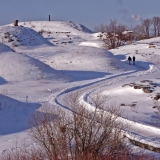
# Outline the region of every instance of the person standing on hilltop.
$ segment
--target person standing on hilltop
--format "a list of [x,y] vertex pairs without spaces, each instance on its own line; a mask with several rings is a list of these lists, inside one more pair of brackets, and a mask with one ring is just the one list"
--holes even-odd
[[133,56],[132,60],[133,58],[133,65],[135,65],[135,56]]
[[130,56],[128,58],[129,64],[131,64],[130,61],[132,60]]

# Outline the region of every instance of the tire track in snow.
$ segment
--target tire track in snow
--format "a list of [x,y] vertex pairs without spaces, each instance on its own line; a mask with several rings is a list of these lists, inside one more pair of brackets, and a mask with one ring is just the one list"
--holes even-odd
[[[90,94],[98,89],[105,87],[110,85],[115,84],[125,79],[133,78],[134,77],[146,75],[150,73],[151,73],[155,72],[159,69],[151,65],[149,70],[147,70],[143,72],[142,71],[127,75],[128,76],[122,76],[121,78],[121,76],[117,78],[113,79],[109,82],[106,84],[100,86],[96,88],[94,88],[87,92],[90,92]],[[85,96],[86,101],[87,100],[87,96]],[[88,94],[87,94],[88,96],[90,95]]]
[[[95,80],[91,81],[90,82],[79,85],[74,86],[66,88],[58,93],[56,94],[52,94],[48,99],[49,103],[53,104],[57,104],[65,108],[71,110],[66,106],[64,105],[58,100],[59,98],[60,97],[68,93],[69,93],[80,90],[81,89],[88,87],[91,87],[90,91],[89,88],[87,89],[89,90],[88,93],[90,93],[97,89],[98,88],[114,84],[123,80],[123,79],[127,79],[138,76],[142,76],[151,73],[156,72],[158,68],[152,65],[150,65],[150,69],[142,72],[143,71],[133,71],[123,72],[109,76],[103,78],[99,78]],[[107,84],[106,83],[107,79],[108,80],[112,80]],[[100,84],[99,83],[103,83],[100,87]],[[95,87],[92,85],[96,85]],[[121,78],[116,78],[119,77]]]
[[118,76],[122,76],[130,74],[135,72],[137,71],[131,71],[127,72],[124,72],[117,74],[105,77],[106,78],[101,78],[91,81],[87,83],[82,84],[73,86],[68,88],[66,88],[58,93],[59,94],[52,94],[49,98],[49,103],[53,104],[57,104],[67,109],[69,109],[68,107],[59,102],[58,98],[63,95],[74,91],[77,91],[84,88],[94,85],[101,82],[105,82],[104,81],[112,79]]
[[[82,90],[82,92],[84,92],[81,96],[81,102],[85,103],[88,107],[91,107],[91,105],[87,100],[89,95],[93,92],[102,87],[111,85],[119,82],[125,79],[142,76],[155,72],[159,69],[151,64],[149,70],[141,71],[136,72],[138,71],[125,72],[111,76],[108,76],[104,78],[94,80],[94,81],[79,85],[70,87],[71,88],[67,88],[60,92],[56,95],[51,95],[50,99],[50,103],[54,103],[59,105],[64,108],[70,110],[70,108],[64,105],[62,101],[61,103],[59,99],[61,96],[67,96],[67,94],[75,91]],[[128,131],[127,130],[126,135],[132,139],[137,139],[137,137],[143,141],[145,141],[145,143],[150,144],[153,146],[160,147],[160,141],[156,141],[150,138],[140,135],[136,134],[139,133],[141,129],[141,131],[151,134],[153,134],[153,133],[159,136],[160,139],[160,129],[159,129],[155,127],[142,124],[128,120],[124,118],[120,117],[118,120],[130,125],[131,127],[132,125],[132,131]],[[110,80],[107,84],[105,82],[109,80]],[[54,96],[54,100],[53,102],[53,98]]]
[[[155,140],[152,138],[150,138],[146,137],[147,133],[149,135],[153,135],[154,133],[155,139],[160,139],[160,128],[157,128],[153,126],[145,125],[140,123],[134,122],[130,120],[120,117],[118,117],[117,120],[118,122],[122,122],[124,124],[131,127],[125,130],[124,135],[130,139],[135,140],[148,145],[152,146],[156,148],[160,148],[160,140]],[[86,93],[83,95],[81,95],[80,99],[79,97],[80,102],[83,106],[87,106],[85,107],[90,110],[94,110],[94,106],[86,100],[86,96],[89,96],[90,93]],[[145,133],[145,137],[143,134],[142,136],[142,132]],[[105,111],[106,113],[108,112],[106,111]]]
[[[119,117],[118,120],[130,126],[132,126],[132,129],[128,130],[126,134],[126,138],[127,137],[130,139],[138,141],[147,145],[154,146],[152,147],[158,148],[156,147],[160,148],[160,140],[158,140],[158,141],[138,134],[136,133],[143,132],[147,133],[151,135],[154,134],[158,136],[157,138],[160,139],[160,129],[153,126],[146,125],[135,122],[132,121],[121,117]],[[89,108],[93,107],[94,109],[94,106],[93,106],[89,103],[88,98],[92,92],[94,92],[98,88],[91,90],[86,93],[82,96],[80,101],[84,104]],[[153,70],[153,67],[150,67],[150,69],[144,72],[140,72],[137,76],[141,76],[145,75],[149,73],[155,72],[157,69],[156,67],[156,70]],[[102,87],[112,84],[116,83],[126,78],[126,77],[122,77],[114,80],[113,81],[108,83],[107,85],[101,86]],[[136,75],[132,74],[134,75],[131,75],[127,76],[127,78],[135,77]]]

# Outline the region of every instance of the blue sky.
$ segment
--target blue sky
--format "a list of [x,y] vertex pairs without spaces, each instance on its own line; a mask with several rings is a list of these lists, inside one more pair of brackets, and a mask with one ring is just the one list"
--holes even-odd
[[160,16],[160,0],[0,0],[0,25],[4,25],[13,22],[15,18],[21,21],[48,20],[48,15],[51,15],[51,20],[58,20],[71,21],[82,24],[91,29],[100,24],[104,23],[104,24],[108,23],[110,19],[117,19],[118,22],[125,23],[129,25],[137,23],[142,19],[147,18],[151,18],[154,16]]

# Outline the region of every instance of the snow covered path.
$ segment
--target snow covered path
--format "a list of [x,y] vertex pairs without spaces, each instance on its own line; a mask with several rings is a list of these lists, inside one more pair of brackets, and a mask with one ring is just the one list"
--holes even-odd
[[[134,77],[144,76],[158,71],[159,69],[156,67],[151,65],[149,70],[143,71],[137,71],[122,73],[111,76],[108,76],[104,78],[96,80],[95,81],[68,88],[62,91],[58,94],[56,96],[54,95],[54,102],[51,102],[53,99],[52,95],[50,98],[50,102],[53,103],[55,103],[67,109],[69,109],[68,106],[65,105],[65,100],[67,97],[69,93],[76,92],[80,93],[80,97],[79,98],[81,103],[84,103],[87,107],[88,105],[88,109],[93,106],[89,103],[88,98],[92,93],[101,88],[103,88],[114,84],[127,79],[131,79]],[[147,125],[142,124],[128,120],[123,118],[119,118],[118,121],[121,121],[129,126],[130,126],[126,131],[126,133],[127,137],[143,142],[146,144],[149,144],[155,147],[160,147],[160,129],[158,128]]]

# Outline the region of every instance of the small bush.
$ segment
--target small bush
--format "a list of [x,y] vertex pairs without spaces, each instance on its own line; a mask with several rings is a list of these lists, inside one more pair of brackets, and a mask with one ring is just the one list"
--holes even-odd
[[46,159],[52,159],[56,160],[61,159],[84,159],[88,160],[92,158],[93,159],[104,159],[105,156],[110,157],[116,157],[121,155],[123,149],[123,155],[126,147],[123,142],[124,138],[121,133],[122,129],[124,128],[123,124],[116,121],[120,114],[120,110],[115,107],[107,107],[108,112],[103,111],[106,98],[98,96],[94,99],[92,99],[92,103],[95,108],[93,111],[86,110],[86,106],[79,104],[79,100],[77,99],[78,95],[70,95],[69,101],[72,112],[70,114],[66,114],[66,112],[61,109],[55,110],[45,111],[43,115],[39,114],[34,115],[32,121],[32,127],[29,134],[30,134],[33,140],[37,145],[37,149],[44,155]]

